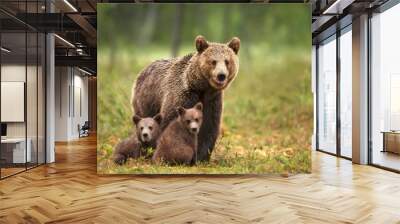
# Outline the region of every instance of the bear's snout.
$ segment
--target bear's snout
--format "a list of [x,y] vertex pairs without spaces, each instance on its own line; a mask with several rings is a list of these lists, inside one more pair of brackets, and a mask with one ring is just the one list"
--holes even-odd
[[151,140],[151,136],[149,132],[147,131],[149,130],[144,130],[141,134],[141,138],[143,142],[149,142]]
[[192,121],[191,123],[190,121],[189,128],[188,126],[190,132],[194,134],[198,134],[199,130],[199,123]]
[[226,78],[226,74],[224,73],[219,73],[217,76],[217,80],[220,82],[224,82]]

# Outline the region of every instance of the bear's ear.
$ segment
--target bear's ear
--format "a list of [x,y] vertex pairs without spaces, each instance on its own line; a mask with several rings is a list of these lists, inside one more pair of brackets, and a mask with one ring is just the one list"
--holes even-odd
[[202,111],[203,109],[203,104],[200,102],[196,104],[195,107],[197,110]]
[[179,116],[183,116],[184,115],[186,110],[182,107],[178,107],[177,111],[179,115]]
[[240,39],[236,37],[233,37],[229,43],[227,44],[229,48],[230,48],[236,53],[234,54],[238,54],[238,53],[240,46]]
[[142,118],[137,115],[134,115],[132,119],[136,126],[138,124],[141,119]]
[[205,38],[202,36],[200,35],[196,37],[195,42],[196,48],[199,53],[203,52],[204,50],[208,48],[209,45]]
[[160,113],[155,116],[152,118],[159,124],[161,124],[162,120],[162,116]]

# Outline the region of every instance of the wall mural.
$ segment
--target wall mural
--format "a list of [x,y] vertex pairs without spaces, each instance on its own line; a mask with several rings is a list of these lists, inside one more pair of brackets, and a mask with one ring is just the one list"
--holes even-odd
[[313,102],[311,88],[311,32],[310,28],[311,12],[308,4],[102,4],[98,4],[98,140],[97,156],[98,174],[256,174],[273,173],[286,175],[311,171],[311,158],[310,154],[313,112]]

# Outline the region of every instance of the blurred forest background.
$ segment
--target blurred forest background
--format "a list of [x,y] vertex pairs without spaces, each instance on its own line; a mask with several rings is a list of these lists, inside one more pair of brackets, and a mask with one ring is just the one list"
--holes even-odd
[[[307,4],[98,4],[98,173],[291,173],[310,172],[311,168],[310,152],[313,114],[311,86],[311,12]],[[111,160],[114,145],[132,133],[133,125],[131,119],[133,113],[130,105],[131,89],[138,73],[154,60],[184,55],[195,51],[194,40],[197,35],[204,35],[208,41],[225,43],[235,36],[241,38],[240,61],[240,69],[237,78],[225,92],[224,100],[223,131],[214,151],[210,163],[190,167],[180,166],[156,166],[143,159],[130,160],[125,166],[116,166]]]

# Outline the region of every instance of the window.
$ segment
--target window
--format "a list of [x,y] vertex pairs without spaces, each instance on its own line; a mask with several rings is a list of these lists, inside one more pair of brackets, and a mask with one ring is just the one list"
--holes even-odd
[[334,35],[319,44],[317,53],[318,73],[318,113],[318,149],[322,151],[334,154],[341,153],[337,156],[348,158],[352,158],[352,26],[349,25],[340,31],[340,36]]
[[371,128],[371,138],[372,142],[371,155],[371,162],[376,165],[382,166],[400,171],[400,76],[400,65],[398,55],[400,51],[400,33],[397,27],[400,20],[400,6],[399,4],[379,14],[374,14],[371,20],[371,91]]
[[340,154],[345,157],[352,158],[352,35],[351,26],[349,26],[341,31],[340,42],[340,107]]
[[[1,49],[0,66],[0,77],[1,103],[0,107],[1,117],[0,121],[2,129],[2,137],[0,147],[0,177],[1,179],[37,166],[45,162],[45,62],[46,55],[45,50],[45,35],[37,30],[29,26],[7,14],[0,12],[0,45]],[[35,1],[33,2],[19,2],[18,5],[21,8],[22,12],[35,13],[41,11],[40,6],[45,2]]]
[[336,74],[336,37],[335,35],[319,45],[318,50],[318,98],[318,149],[324,151],[332,153],[336,153]]

